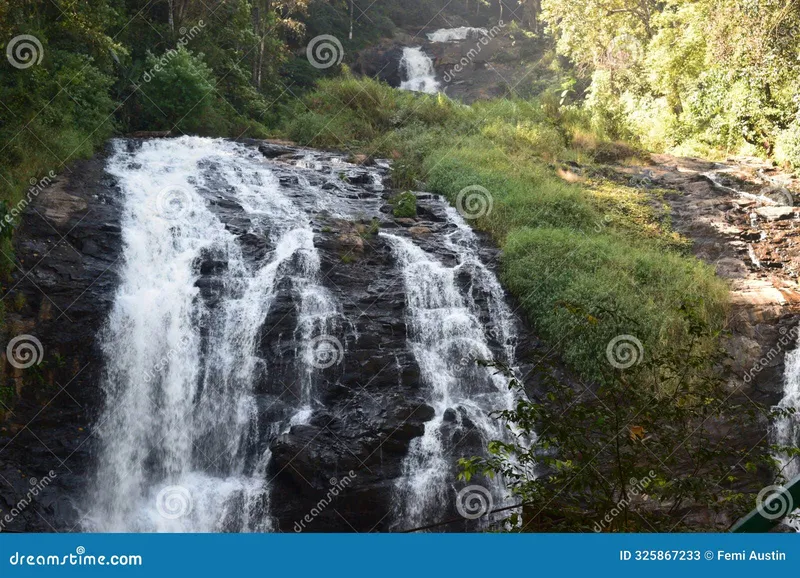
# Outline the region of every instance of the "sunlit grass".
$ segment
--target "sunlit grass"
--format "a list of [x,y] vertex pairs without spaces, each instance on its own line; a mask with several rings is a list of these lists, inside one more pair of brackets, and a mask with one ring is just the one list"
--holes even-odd
[[[398,186],[409,188],[418,183],[456,203],[462,189],[479,185],[489,192],[492,206],[471,223],[490,234],[504,251],[502,277],[537,331],[584,375],[597,377],[596,366],[609,340],[620,333],[636,332],[648,351],[682,346],[690,332],[684,309],[692,307],[694,320],[702,322],[713,336],[723,330],[728,290],[712,269],[687,254],[686,243],[656,212],[661,192],[616,183],[596,176],[592,166],[597,162],[636,162],[640,151],[624,143],[612,141],[593,131],[587,117],[577,110],[559,107],[549,94],[538,100],[494,100],[467,107],[440,96],[417,95],[395,90],[372,80],[325,80],[285,126],[284,135],[302,144],[356,150],[395,159]],[[593,321],[575,332],[576,312]]]

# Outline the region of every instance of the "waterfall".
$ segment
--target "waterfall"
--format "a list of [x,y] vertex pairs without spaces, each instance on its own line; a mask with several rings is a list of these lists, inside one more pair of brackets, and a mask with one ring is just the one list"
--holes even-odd
[[[82,507],[84,530],[150,532],[279,531],[311,509],[339,473],[339,463],[380,451],[381,461],[392,461],[378,482],[384,506],[394,512],[394,528],[407,527],[442,518],[455,509],[456,458],[482,454],[490,440],[508,439],[509,433],[490,412],[512,408],[515,399],[504,376],[475,362],[492,359],[514,367],[517,324],[494,273],[482,261],[477,237],[457,212],[441,197],[420,194],[418,221],[431,229],[425,243],[407,234],[386,211],[391,192],[383,189],[386,161],[367,168],[349,163],[340,155],[295,148],[269,156],[256,146],[216,139],[185,137],[145,141],[116,140],[106,168],[123,203],[119,281],[105,327],[99,335],[104,364],[104,404],[96,420],[95,466]],[[412,425],[416,434],[384,445],[399,423],[385,411],[395,402],[412,408],[421,402],[434,409]],[[286,444],[299,443],[288,456],[289,463],[310,444],[324,442],[303,463],[307,496],[279,474],[287,465]],[[346,263],[342,242],[363,243],[364,266],[376,266],[375,287],[346,282],[363,267]],[[497,506],[506,498],[502,481],[484,482]],[[392,299],[380,310],[369,309],[387,291]],[[368,391],[379,370],[386,373],[379,389]],[[324,475],[320,486],[311,479],[317,466]],[[392,228],[393,233],[377,232],[376,222]],[[373,464],[359,476],[376,475]],[[382,371],[374,358],[388,359]]]
[[403,55],[400,63],[400,67],[406,79],[401,82],[400,89],[431,94],[436,94],[439,90],[440,85],[436,78],[436,73],[434,68],[432,59],[424,51],[421,47],[406,47],[403,51]]
[[[447,218],[457,228],[446,238],[446,246],[458,257],[455,266],[447,266],[406,238],[382,232],[391,243],[405,280],[410,348],[419,365],[429,404],[435,409],[435,416],[426,424],[423,436],[414,440],[403,464],[403,474],[395,486],[395,527],[399,529],[420,526],[431,521],[431,513],[440,511],[442,506],[453,502],[456,458],[478,455],[490,440],[509,440],[509,433],[498,420],[491,417],[490,412],[513,408],[515,397],[508,387],[508,380],[494,369],[478,365],[477,360],[497,360],[513,368],[515,333],[512,314],[505,303],[503,292],[495,277],[477,257],[475,236],[454,209],[447,207]],[[487,298],[491,324],[482,324],[480,308],[472,296],[474,291]],[[490,490],[497,505],[505,498],[502,480],[495,480]],[[502,345],[502,354],[497,358],[489,345],[493,341]]]
[[[788,410],[795,409],[800,409],[800,346],[786,354],[785,360],[784,383],[784,396],[777,407]],[[773,443],[782,446],[796,447],[800,439],[800,412],[777,419],[772,431]],[[781,466],[783,475],[788,481],[800,475],[800,465],[796,457],[790,457],[780,454],[776,456]],[[785,521],[797,531],[800,531],[800,521],[788,517]]]
[[431,42],[441,43],[461,41],[465,40],[471,36],[479,38],[488,35],[488,31],[484,28],[466,27],[458,27],[454,28],[443,28],[427,34],[428,38]]
[[[266,440],[307,415],[312,404],[314,368],[307,352],[300,357],[301,401],[268,424],[259,424],[259,403],[253,390],[267,369],[255,352],[259,331],[283,281],[288,281],[301,293],[298,329],[306,344],[332,327],[338,310],[327,291],[318,284],[319,260],[308,219],[281,191],[277,181],[254,152],[234,143],[188,137],[145,142],[138,150],[128,151],[119,143],[107,171],[118,178],[126,202],[123,223],[124,258],[120,285],[102,341],[107,362],[105,383],[106,407],[98,425],[100,442],[99,469],[87,518],[87,528],[103,531],[242,531],[271,529],[265,469],[270,456]],[[274,250],[260,263],[247,257],[220,208],[227,204],[239,206],[245,218],[236,223],[246,234],[274,240]],[[206,304],[197,285],[202,267],[215,267],[224,271],[214,292],[215,306]]]

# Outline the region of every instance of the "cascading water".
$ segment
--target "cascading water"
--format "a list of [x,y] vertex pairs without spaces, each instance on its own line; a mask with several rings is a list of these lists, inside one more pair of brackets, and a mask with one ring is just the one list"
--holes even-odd
[[[800,346],[786,355],[784,375],[784,396],[777,407],[786,410],[800,410]],[[797,447],[800,442],[800,413],[793,413],[779,418],[773,426],[772,437],[774,443],[780,446]],[[782,474],[787,480],[791,480],[800,475],[800,465],[797,458],[780,454],[776,456],[781,465]],[[795,516],[784,520],[797,531],[800,531],[800,521]]]
[[438,43],[462,41],[471,36],[480,37],[488,35],[488,31],[484,28],[466,27],[457,27],[455,28],[443,28],[427,34],[429,41]]
[[400,89],[431,94],[436,94],[440,88],[440,84],[436,78],[436,72],[431,58],[424,51],[421,47],[407,47],[403,49],[403,54],[400,64],[400,68],[403,73],[405,78],[400,85]]
[[[285,531],[323,496],[334,478],[377,475],[374,490],[387,511],[374,516],[388,528],[407,527],[438,519],[454,510],[456,459],[482,453],[490,439],[507,439],[508,432],[489,413],[513,407],[507,379],[476,360],[497,360],[513,368],[517,326],[495,275],[481,262],[479,241],[460,215],[440,197],[419,195],[419,221],[430,234],[422,241],[392,217],[382,182],[389,168],[383,160],[368,168],[349,163],[341,156],[279,145],[275,148],[184,136],[171,140],[117,141],[106,171],[115,178],[124,202],[119,283],[105,329],[100,336],[105,358],[105,406],[97,420],[97,468],[83,507],[85,529],[93,531]],[[363,264],[347,266],[350,246],[361,246]],[[496,505],[505,500],[503,482],[492,482],[491,492]],[[336,516],[324,528],[347,529]],[[374,265],[362,286],[357,271]],[[428,408],[423,417],[409,418],[420,404]],[[299,473],[295,481],[277,477],[288,470]],[[314,479],[315,470],[325,471],[322,481]],[[297,481],[310,487],[298,492]]]
[[[255,153],[233,143],[194,138],[146,142],[132,153],[119,147],[107,170],[118,178],[127,202],[122,231],[125,245],[120,287],[103,339],[107,361],[106,408],[98,429],[102,447],[88,527],[103,531],[162,531],[267,530],[271,525],[268,510],[269,493],[265,472],[269,456],[266,441],[308,413],[313,400],[311,385],[314,371],[308,355],[303,355],[300,401],[292,411],[261,427],[254,386],[266,369],[254,352],[259,332],[282,280],[288,280],[302,293],[298,327],[307,344],[331,327],[338,310],[318,281],[319,261],[307,217],[280,191],[279,184]],[[274,239],[274,251],[260,263],[246,258],[230,226],[212,208],[237,203],[247,220],[239,225],[250,235]],[[206,304],[197,285],[202,266],[225,270],[215,290],[216,305]],[[210,188],[224,189],[230,198],[216,199]]]
[[[505,303],[502,289],[494,276],[477,257],[475,235],[452,207],[447,207],[447,218],[456,228],[446,239],[446,246],[457,257],[457,263],[450,268],[405,238],[384,233],[391,243],[404,275],[409,323],[409,345],[420,367],[422,380],[428,391],[428,400],[435,411],[434,417],[426,424],[423,436],[414,440],[403,466],[403,474],[396,484],[395,507],[395,528],[423,526],[441,506],[450,502],[455,479],[454,463],[457,457],[477,455],[490,440],[508,440],[508,432],[499,421],[489,416],[492,411],[512,408],[515,399],[508,387],[508,380],[494,368],[482,366],[477,361],[499,361],[511,368],[514,364],[515,333],[512,314]],[[481,311],[473,296],[473,289],[487,299],[492,325],[480,323]],[[504,499],[502,481],[498,480],[490,490],[496,504]],[[501,355],[495,356],[490,345],[494,341],[502,346]]]

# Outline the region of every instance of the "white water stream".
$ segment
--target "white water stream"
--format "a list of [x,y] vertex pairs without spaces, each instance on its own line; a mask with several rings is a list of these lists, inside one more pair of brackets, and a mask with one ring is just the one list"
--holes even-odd
[[[428,400],[435,412],[433,419],[426,423],[424,435],[413,440],[395,489],[395,526],[409,528],[430,522],[432,513],[440,510],[442,504],[452,503],[455,487],[454,463],[458,457],[475,455],[470,450],[494,440],[508,440],[509,433],[500,421],[490,415],[493,411],[511,409],[516,401],[506,378],[494,368],[480,366],[477,361],[499,361],[513,368],[516,335],[512,315],[504,300],[504,294],[496,278],[477,257],[477,238],[453,207],[447,207],[447,218],[457,229],[446,238],[446,246],[458,257],[455,266],[447,266],[405,238],[382,233],[391,243],[404,275],[407,305],[409,345],[419,365]],[[492,326],[481,323],[479,307],[473,297],[473,290],[487,298]],[[502,480],[495,480],[489,489],[496,505],[506,497]],[[489,346],[491,339],[504,345],[504,355],[497,359]],[[462,275],[469,279],[467,286],[461,284]]]
[[400,64],[401,70],[405,79],[401,82],[400,89],[431,94],[436,94],[440,88],[440,84],[436,78],[436,74],[432,59],[424,51],[421,47],[406,47],[403,51],[403,55]]
[[443,28],[427,34],[429,40],[432,42],[442,43],[447,42],[453,42],[466,40],[471,34],[473,34],[479,37],[488,35],[488,31],[484,28],[466,27],[458,27],[454,28]]
[[[302,292],[298,330],[307,341],[327,331],[337,314],[336,306],[318,281],[319,261],[308,219],[282,192],[276,180],[255,152],[237,144],[216,140],[186,137],[175,140],[150,140],[132,153],[119,146],[107,170],[118,178],[126,201],[123,222],[124,262],[115,303],[103,339],[107,364],[105,384],[106,409],[98,428],[102,452],[86,527],[102,531],[246,531],[271,529],[266,469],[270,455],[264,440],[306,415],[313,401],[313,368],[305,354],[301,399],[293,414],[268,424],[259,424],[254,385],[266,369],[255,353],[259,331],[274,300],[280,280],[288,279]],[[210,207],[211,193],[205,186],[212,175],[240,205],[249,220],[248,233],[274,239],[274,249],[263,262],[249,263],[235,237]],[[224,280],[218,290],[220,301],[213,309],[206,306],[196,285],[199,275],[197,262],[209,255],[226,265]]]

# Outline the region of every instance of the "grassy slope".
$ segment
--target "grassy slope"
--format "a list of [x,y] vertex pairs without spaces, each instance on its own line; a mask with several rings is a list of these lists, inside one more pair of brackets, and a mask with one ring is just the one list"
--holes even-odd
[[373,81],[347,78],[325,81],[293,111],[281,134],[305,145],[342,149],[395,159],[394,178],[396,187],[413,188],[423,180],[428,190],[445,195],[455,204],[462,189],[479,184],[491,194],[492,210],[472,223],[492,235],[504,252],[502,275],[507,288],[516,296],[536,329],[584,376],[599,378],[598,363],[604,363],[606,346],[615,335],[634,334],[650,352],[679,348],[686,338],[690,321],[703,323],[712,335],[723,329],[728,287],[707,267],[686,252],[684,242],[655,219],[649,203],[652,192],[589,178],[572,184],[555,174],[560,160],[589,164],[595,156],[624,155],[624,146],[595,139],[579,111],[560,108],[555,100],[546,96],[535,102],[502,100],[478,103],[469,108],[441,96],[426,96],[397,91]]

